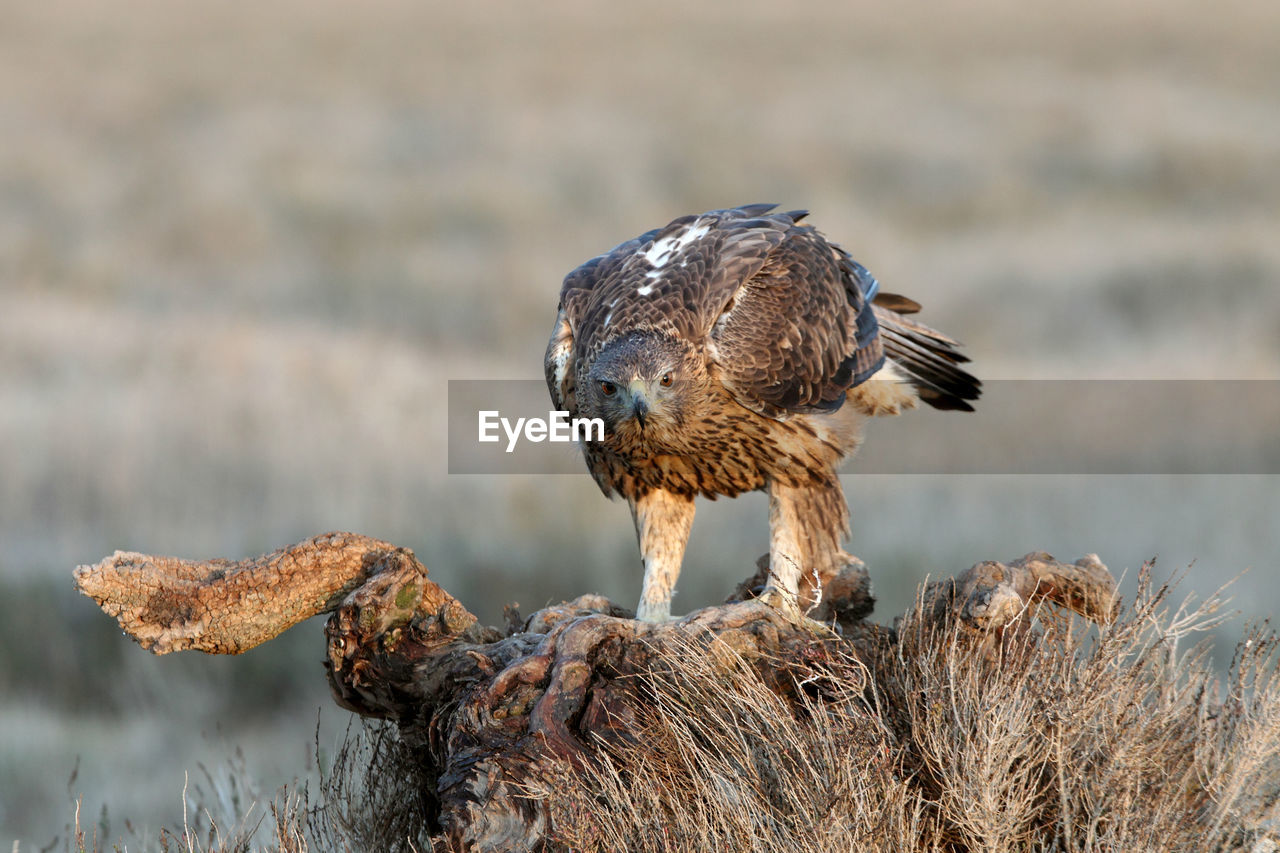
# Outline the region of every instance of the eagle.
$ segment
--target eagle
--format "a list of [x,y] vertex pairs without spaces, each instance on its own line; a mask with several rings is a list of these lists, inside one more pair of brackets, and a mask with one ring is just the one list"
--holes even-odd
[[599,418],[605,426],[603,439],[582,443],[586,466],[606,497],[622,496],[630,505],[644,565],[637,619],[657,622],[671,618],[671,601],[695,512],[695,497],[730,497],[758,489],[768,493],[770,534],[768,578],[760,597],[781,610],[799,617],[819,599],[822,586],[853,558],[842,550],[850,515],[836,471],[857,448],[867,417],[900,413],[922,401],[937,409],[971,411],[981,383],[958,365],[968,361],[957,341],[913,319],[920,304],[883,290],[868,270],[806,222],[807,211],[774,212],[774,204],[752,204],[677,218],[582,264],[563,280],[556,320],[545,355],[545,377],[554,405],[574,418]]

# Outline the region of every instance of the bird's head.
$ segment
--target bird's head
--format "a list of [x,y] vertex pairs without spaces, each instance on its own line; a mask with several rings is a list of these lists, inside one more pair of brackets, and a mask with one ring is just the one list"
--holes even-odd
[[649,439],[657,443],[674,436],[686,421],[693,401],[691,392],[702,380],[704,372],[688,345],[672,337],[657,332],[638,332],[613,340],[603,347],[589,369],[585,388],[578,392],[586,416],[603,418],[607,434]]

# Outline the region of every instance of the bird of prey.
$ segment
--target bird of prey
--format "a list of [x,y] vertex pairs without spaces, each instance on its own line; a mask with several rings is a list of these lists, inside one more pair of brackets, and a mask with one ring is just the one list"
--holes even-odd
[[858,447],[867,416],[895,414],[922,401],[940,409],[971,411],[981,383],[957,365],[967,361],[955,340],[908,317],[921,307],[911,299],[886,292],[865,268],[803,221],[807,211],[771,213],[776,205],[756,204],[677,218],[584,263],[565,277],[544,367],[553,404],[576,418],[600,418],[605,425],[604,439],[583,443],[586,466],[606,496],[621,495],[630,504],[645,570],[637,618],[656,622],[667,618],[699,494],[711,498],[764,489],[768,493],[770,530],[769,577],[761,598],[797,617],[817,600],[822,586],[852,558],[840,547],[848,532],[848,509],[837,474],[838,465]]

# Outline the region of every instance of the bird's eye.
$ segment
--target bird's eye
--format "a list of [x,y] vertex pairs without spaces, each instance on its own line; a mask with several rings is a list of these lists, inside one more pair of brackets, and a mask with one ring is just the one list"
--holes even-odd
[[660,379],[660,385],[664,387],[670,387],[672,383],[672,372],[665,372]]
[[601,390],[605,396],[612,396],[617,392],[617,387],[614,383],[607,381],[601,381],[600,386]]

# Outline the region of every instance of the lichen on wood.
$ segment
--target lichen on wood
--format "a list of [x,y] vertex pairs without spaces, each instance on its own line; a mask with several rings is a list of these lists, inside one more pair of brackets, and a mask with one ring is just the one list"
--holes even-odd
[[324,534],[259,557],[238,562],[224,559],[192,560],[119,551],[96,564],[77,567],[74,573],[76,587],[119,621],[121,628],[149,651],[160,654],[189,649],[233,655],[255,647],[311,616],[332,611],[351,592],[379,570],[381,555],[397,549],[389,543],[356,534],[336,532]]

